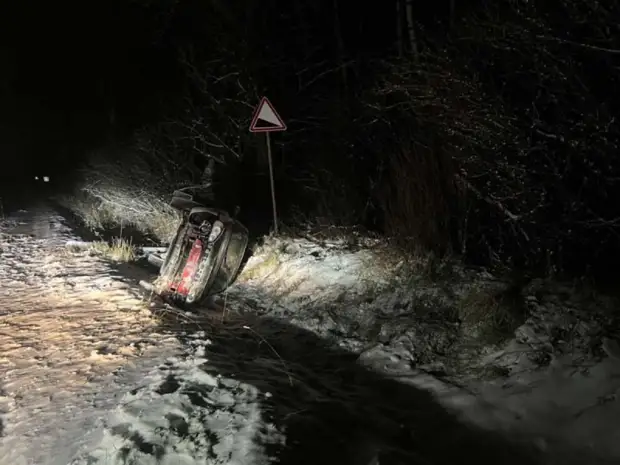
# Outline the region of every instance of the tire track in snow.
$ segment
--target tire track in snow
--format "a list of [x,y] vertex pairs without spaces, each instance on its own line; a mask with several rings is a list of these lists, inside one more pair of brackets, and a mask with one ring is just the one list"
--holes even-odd
[[[132,285],[112,269],[107,262],[86,252],[72,253],[65,250],[64,243],[71,236],[68,228],[60,223],[54,212],[43,206],[28,212],[21,212],[5,231],[32,235],[8,235],[0,232],[0,464],[5,465],[64,463],[88,439],[87,430],[94,426],[106,409],[116,405],[119,388],[116,378],[123,371],[134,367],[139,357],[152,358],[157,354],[173,352],[179,346],[176,340],[157,331],[157,322]],[[75,438],[74,444],[63,444],[64,440]]]

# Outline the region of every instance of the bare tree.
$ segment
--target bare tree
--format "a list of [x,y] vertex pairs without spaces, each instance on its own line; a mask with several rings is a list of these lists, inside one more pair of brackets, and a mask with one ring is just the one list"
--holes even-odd
[[417,60],[419,52],[418,47],[418,40],[417,42],[415,27],[413,13],[413,0],[406,0],[406,9],[407,27],[410,50],[415,60]]
[[403,30],[403,22],[402,17],[403,19],[402,6],[402,0],[396,0],[395,5],[396,3],[396,24],[397,44],[398,56],[402,58],[404,55]]
[[339,10],[339,4],[338,0],[333,0],[333,8],[334,16],[333,20],[334,24],[334,31],[336,39],[337,46],[339,58],[339,62],[342,79],[343,88],[347,91],[348,85],[348,75],[347,66],[345,65],[346,59],[346,54],[341,28],[341,24]]

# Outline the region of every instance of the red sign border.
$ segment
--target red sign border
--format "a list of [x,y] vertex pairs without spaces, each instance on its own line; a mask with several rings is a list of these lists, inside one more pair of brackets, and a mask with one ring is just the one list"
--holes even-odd
[[[265,96],[263,96],[260,101],[255,110],[250,127],[250,132],[256,133],[269,132],[278,132],[287,130],[287,126],[282,119],[269,99]],[[268,105],[276,116],[281,125],[280,127],[269,127],[259,128],[255,126],[259,118],[258,117],[264,105]]]

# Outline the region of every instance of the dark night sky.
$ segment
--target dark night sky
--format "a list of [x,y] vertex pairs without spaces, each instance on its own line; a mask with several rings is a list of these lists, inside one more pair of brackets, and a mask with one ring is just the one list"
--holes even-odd
[[115,107],[118,126],[128,129],[145,121],[156,113],[158,98],[170,83],[175,71],[174,60],[168,48],[158,41],[158,23],[146,15],[144,9],[131,8],[128,1],[89,1],[85,2],[16,2],[11,13],[2,15],[0,59],[1,77],[0,137],[3,176],[21,165],[31,166],[34,159],[40,165],[52,164],[57,167],[65,160],[101,142],[108,129],[110,109]]

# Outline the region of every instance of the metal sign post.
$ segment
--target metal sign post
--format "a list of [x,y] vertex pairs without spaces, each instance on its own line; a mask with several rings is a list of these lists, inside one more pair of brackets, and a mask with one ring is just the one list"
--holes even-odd
[[270,132],[265,132],[266,139],[268,162],[269,168],[270,182],[272,202],[273,213],[274,225],[274,231],[275,235],[278,235],[278,228],[277,213],[275,191],[275,187],[273,171],[272,156],[271,151]]
[[257,133],[262,132],[266,133],[266,140],[269,169],[273,213],[274,227],[274,233],[278,236],[278,226],[274,178],[273,171],[272,154],[271,147],[270,132],[275,132],[284,131],[287,129],[286,125],[278,114],[269,100],[265,97],[263,97],[256,109],[250,127],[250,132]]

